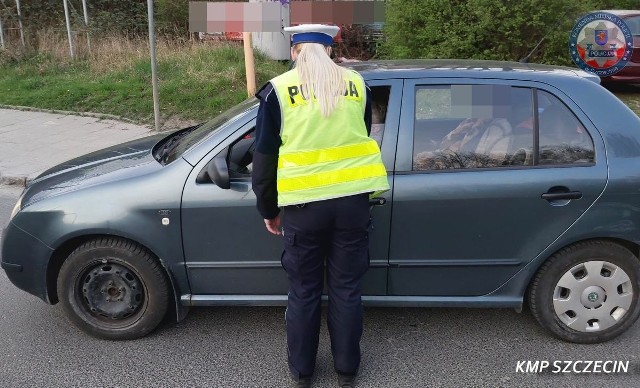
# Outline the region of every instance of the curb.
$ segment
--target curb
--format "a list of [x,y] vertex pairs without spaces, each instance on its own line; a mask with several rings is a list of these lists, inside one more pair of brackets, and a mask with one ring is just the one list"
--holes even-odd
[[[28,111],[67,115],[86,117],[91,117],[99,119],[105,119],[119,121],[130,124],[141,126],[155,132],[154,125],[120,116],[104,113],[84,112],[80,112],[52,109],[23,106],[17,106],[4,104],[0,103],[0,109],[11,109],[21,111]],[[172,126],[166,126],[171,117],[165,117],[159,132],[165,132],[181,128],[180,126],[176,127]],[[188,126],[203,122],[203,120],[190,120],[184,119],[184,125]]]
[[31,180],[26,176],[6,176],[0,175],[0,185],[4,185],[19,186],[26,187],[27,183]]
[[22,111],[29,111],[49,113],[68,115],[80,116],[85,117],[91,117],[101,119],[108,119],[115,120],[137,125],[143,126],[149,128],[149,125],[130,119],[110,114],[103,113],[85,112],[78,112],[61,110],[53,109],[39,108],[24,106],[17,106],[2,104],[0,104],[0,109],[10,109]]

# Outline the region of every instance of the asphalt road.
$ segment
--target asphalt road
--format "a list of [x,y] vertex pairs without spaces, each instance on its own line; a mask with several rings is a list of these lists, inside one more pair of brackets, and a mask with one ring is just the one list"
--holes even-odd
[[[58,306],[51,306],[15,288],[0,270],[0,387],[285,387],[289,385],[285,356],[284,307],[258,308],[253,307],[192,309],[186,320],[178,324],[167,322],[151,335],[137,341],[113,342],[95,339],[84,334],[69,323]],[[365,318],[365,332],[362,344],[363,357],[358,387],[474,387],[521,386],[562,387],[583,386],[598,387],[637,386],[640,376],[640,321],[621,336],[607,343],[594,345],[576,345],[555,340],[539,327],[527,310],[521,314],[505,309],[437,309],[367,308]],[[608,360],[629,361],[629,372],[617,374],[534,373],[526,374],[516,372],[517,361]],[[326,327],[322,331],[317,363],[315,387],[336,387]],[[0,185],[0,224],[4,228],[20,190]]]

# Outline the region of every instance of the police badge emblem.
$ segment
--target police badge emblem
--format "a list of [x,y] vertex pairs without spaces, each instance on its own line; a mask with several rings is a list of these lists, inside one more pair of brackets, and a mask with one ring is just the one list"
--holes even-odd
[[586,15],[579,19],[570,33],[569,46],[570,55],[575,64],[582,69],[602,77],[610,76],[621,70],[629,61],[633,47],[633,37],[630,29],[624,21],[614,14],[603,12],[594,12]]

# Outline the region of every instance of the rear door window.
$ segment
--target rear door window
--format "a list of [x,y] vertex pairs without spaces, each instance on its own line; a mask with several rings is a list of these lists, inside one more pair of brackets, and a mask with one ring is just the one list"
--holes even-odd
[[417,86],[415,93],[415,106],[412,171],[465,169],[501,168],[544,165],[552,166],[591,164],[596,161],[593,141],[586,129],[566,105],[554,95],[542,90],[504,85],[484,85],[439,85]]
[[564,103],[548,92],[538,90],[539,156],[539,165],[564,165],[569,164],[592,163],[596,160],[593,141],[586,129]]
[[514,128],[519,124],[532,118],[532,89],[514,87],[503,85],[430,85],[416,88],[415,105],[413,160],[413,170],[437,170],[505,167],[528,163],[525,159],[514,160],[514,156],[521,147],[533,147],[533,134],[532,130],[515,133]]

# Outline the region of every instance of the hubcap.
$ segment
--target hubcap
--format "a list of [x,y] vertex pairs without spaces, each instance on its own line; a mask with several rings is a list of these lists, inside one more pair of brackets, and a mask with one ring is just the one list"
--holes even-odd
[[80,284],[84,305],[90,314],[99,318],[113,320],[124,319],[136,313],[142,305],[144,296],[142,284],[136,275],[128,268],[118,264],[110,263],[102,263],[85,272],[80,279]]
[[585,288],[581,296],[581,303],[587,308],[597,308],[601,306],[606,296],[606,292],[601,287],[597,286],[590,286]]
[[633,297],[633,289],[631,281],[626,272],[619,267],[611,263],[603,261],[589,261],[574,266],[561,277],[554,289],[553,304],[555,312],[559,319],[570,328],[582,332],[589,332],[605,330],[618,323],[630,308]]

